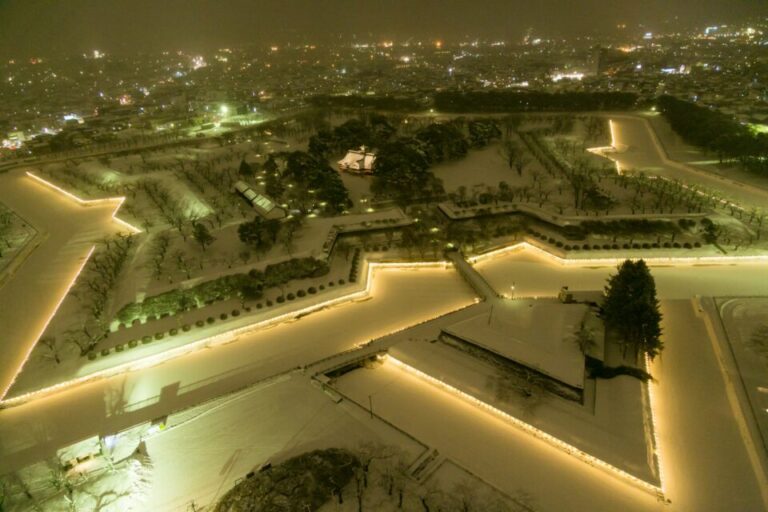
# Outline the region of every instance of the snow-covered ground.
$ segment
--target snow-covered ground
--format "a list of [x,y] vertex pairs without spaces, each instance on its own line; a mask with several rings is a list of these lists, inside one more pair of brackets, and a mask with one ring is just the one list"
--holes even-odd
[[[338,406],[302,377],[259,388],[230,403],[219,402],[209,411],[187,409],[268,378],[334,355],[391,332],[471,303],[475,294],[452,270],[382,271],[374,282],[372,299],[337,307],[244,336],[235,342],[76,388],[0,412],[0,476],[48,458],[61,448],[87,438],[114,433],[182,410],[183,420],[149,440],[149,450],[159,463],[152,498],[162,504],[157,510],[184,509],[198,494],[204,502],[221,493],[245,472],[268,457],[331,443],[395,434],[386,428],[373,433],[359,429],[361,408],[344,402]],[[666,506],[651,495],[527,435],[469,403],[387,364],[374,370],[357,371],[340,380],[344,391],[363,404],[372,402],[375,412],[508,494],[530,493],[541,510],[674,510],[678,511],[765,510],[767,505],[765,478],[756,476],[755,457],[747,447],[721,361],[703,321],[689,300],[694,295],[768,295],[765,264],[722,266],[653,266],[662,305],[665,351],[652,367],[664,489],[672,505]],[[0,176],[0,200],[24,213],[34,225],[49,226],[44,244],[3,288],[0,297],[0,323],[6,341],[0,343],[0,384],[10,381],[93,240],[117,229],[110,219],[112,206],[81,209],[54,193],[24,181],[18,172]],[[573,290],[601,289],[613,267],[563,267],[526,250],[479,262],[476,267],[497,291],[518,296],[553,296],[565,284]],[[637,126],[631,125],[634,140],[623,154],[637,165],[655,171],[658,165]],[[758,192],[733,189],[733,197],[757,199]]]
[[[602,265],[590,266],[562,266],[527,249],[520,249],[478,262],[475,267],[497,291],[520,297],[555,296],[563,285],[573,290],[602,290],[609,275],[616,272],[615,267]],[[768,270],[768,265],[755,263],[732,265],[651,265],[651,271],[656,281],[657,293],[660,298],[677,299],[688,298],[695,296],[768,295],[768,279],[755,279]]]
[[[650,127],[643,118],[632,116],[616,116],[612,118],[616,145],[627,147],[625,151],[615,153],[610,156],[618,161],[623,169],[643,171],[652,174],[680,180],[685,183],[693,183],[712,190],[719,191],[729,199],[745,206],[763,206],[768,200],[768,189],[753,186],[748,182],[735,181],[706,171],[702,171],[668,159]],[[739,178],[746,178],[740,174]]]
[[378,272],[372,288],[372,299],[339,306],[242,337],[234,342],[177,358],[162,364],[82,386],[0,412],[0,474],[33,462],[53,447],[59,447],[87,437],[94,433],[112,433],[237,389],[270,376],[331,356],[393,331],[459,308],[472,302],[475,295],[457,273],[450,269],[384,270]]
[[757,425],[754,443],[764,448],[768,460],[768,298],[744,297],[742,298],[726,298],[717,300],[717,312],[721,319],[724,332],[723,338],[726,353],[732,353],[738,378],[733,379],[735,385],[743,388],[746,395],[742,399],[742,405],[747,412],[746,416],[752,415]]
[[[34,462],[51,449],[89,436],[92,432],[115,432],[234,389],[267,376],[337,352],[437,312],[455,309],[474,296],[454,272],[435,270],[385,272],[377,282],[372,300],[319,313],[225,346],[81,388],[0,412],[0,473]],[[503,490],[514,494],[521,489],[534,495],[541,509],[650,510],[666,509],[653,496],[514,430],[507,424],[423,382],[386,366],[382,369],[350,373],[350,392],[364,404],[371,393],[375,411]],[[652,369],[658,381],[657,414],[665,489],[676,510],[761,510],[760,490],[726,398],[718,364],[707,343],[708,336],[688,300],[663,302],[666,351]],[[574,289],[595,288],[613,269],[561,268],[536,260],[520,262],[519,256],[492,261],[497,273],[491,284],[511,274],[517,275],[516,290],[538,283],[541,294],[554,294],[563,283],[561,272],[589,276],[580,287],[571,279]],[[682,281],[696,283],[698,275],[716,271],[745,272],[739,267],[691,268]],[[761,285],[748,270],[751,280],[741,281],[743,294]],[[658,277],[662,297],[691,292],[666,290],[665,277]],[[734,279],[727,274],[719,277],[732,287]]]
[[679,135],[674,132],[669,124],[662,115],[649,115],[647,117],[659,140],[670,159],[686,164],[694,168],[721,175],[739,182],[768,189],[768,179],[763,176],[740,169],[738,163],[732,162],[720,163],[716,155],[707,153],[700,148],[686,144]]
[[652,385],[655,391],[656,414],[664,478],[665,491],[675,510],[694,512],[732,510],[755,511],[768,510],[768,497],[766,493],[765,476],[758,477],[751,463],[752,457],[745,446],[744,438],[726,387],[726,377],[713,348],[713,342],[700,314],[689,300],[662,300],[664,353],[652,364],[651,371],[658,382]]
[[501,490],[510,494],[523,491],[533,496],[535,510],[652,511],[665,509],[654,496],[549,445],[517,429],[499,418],[400,369],[389,363],[384,363],[380,368],[356,371],[339,380],[339,389],[361,403],[367,403],[370,394],[375,412],[457,462]]
[[355,450],[367,443],[398,446],[408,460],[415,459],[424,448],[417,442],[376,420],[371,420],[363,410],[347,402],[336,404],[316,386],[311,385],[308,379],[299,376],[259,386],[221,403],[215,402],[201,410],[199,415],[159,433],[147,439],[147,451],[153,466],[152,483],[146,501],[153,511],[187,511],[189,504],[207,505],[220,497],[249,472],[269,461],[276,464],[288,457],[316,448],[337,447]]
[[[391,355],[409,365],[506,413],[652,485],[658,485],[658,478],[650,454],[652,449],[645,437],[645,427],[651,423],[644,411],[641,381],[630,377],[609,379],[586,380],[584,404],[562,398],[530,385],[521,378],[515,378],[510,373],[459,350],[442,343],[418,342],[401,342],[390,350]],[[612,360],[608,364],[615,365],[619,363]],[[529,392],[530,396],[524,394],[523,389]]]
[[92,245],[105,236],[125,229],[111,219],[116,204],[107,204],[85,208],[27,177],[20,170],[0,175],[0,200],[22,216],[39,231],[40,244],[17,270],[14,275],[5,282],[0,293],[0,324],[3,334],[0,344],[0,395],[4,394],[42,332],[76,275]]
[[0,236],[0,282],[1,284],[10,272],[14,271],[12,265],[19,265],[23,260],[25,254],[28,254],[32,245],[31,242],[37,233],[34,228],[27,223],[23,218],[0,202],[0,214],[3,218],[0,222],[5,223],[3,236]]

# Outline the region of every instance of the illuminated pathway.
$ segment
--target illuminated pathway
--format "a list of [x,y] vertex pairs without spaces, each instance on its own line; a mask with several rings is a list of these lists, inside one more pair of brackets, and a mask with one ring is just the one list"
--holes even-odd
[[[609,274],[615,271],[616,263],[593,264],[586,260],[577,265],[560,265],[552,258],[530,249],[517,249],[477,262],[476,267],[496,290],[508,294],[514,284],[514,295],[519,297],[550,296],[556,295],[561,286],[568,286],[572,290],[602,290]],[[715,265],[674,264],[666,263],[656,264],[650,263],[660,299],[688,299],[696,295],[709,296],[748,295],[768,295],[768,279],[758,279],[754,277],[768,272],[768,262]]]
[[423,269],[418,271],[379,270],[372,289],[373,298],[360,302],[342,305],[246,336],[236,342],[180,357],[154,367],[85,385],[0,411],[0,474],[37,460],[57,448],[93,435],[114,432],[243,387],[259,380],[333,355],[394,331],[474,302],[474,293],[453,270]]
[[768,489],[762,489],[739,430],[739,425],[730,406],[721,369],[702,319],[697,315],[693,304],[686,300],[662,301],[664,342],[666,346],[661,358],[652,365],[652,373],[658,381],[656,398],[657,402],[658,428],[665,472],[666,495],[673,501],[675,511],[758,511],[766,509],[765,494]]
[[400,370],[390,362],[375,370],[352,372],[339,381],[341,391],[366,404],[368,395],[372,395],[376,413],[460,464],[489,483],[511,495],[523,491],[532,494],[536,511],[607,511],[645,512],[665,509],[654,495],[613,476],[535,438],[494,415],[415,376]]
[[[153,368],[83,386],[0,412],[0,472],[30,463],[64,445],[92,435],[113,432],[242,387],[250,383],[333,354],[406,325],[455,308],[470,301],[473,294],[457,274],[449,270],[430,269],[415,271],[381,271],[375,282],[372,300],[344,305],[257,333],[237,342],[175,359]],[[761,510],[760,490],[724,393],[720,371],[700,319],[694,316],[690,301],[673,299],[709,289],[719,294],[726,289],[735,294],[765,294],[767,284],[754,278],[756,267],[751,269],[734,266],[710,267],[654,268],[662,300],[667,350],[652,370],[659,379],[657,411],[666,491],[674,510],[723,510],[727,502],[744,506],[732,510]],[[525,488],[529,482],[537,482],[530,490],[542,492],[541,504],[570,503],[595,503],[594,510],[663,510],[651,495],[563,453],[539,446],[523,435],[511,434],[509,426],[495,419],[477,419],[473,408],[461,400],[445,399],[428,386],[413,397],[420,413],[409,422],[441,420],[442,425],[473,423],[489,442],[470,446],[455,441],[443,427],[425,435],[423,440],[439,446],[467,467],[505,489]],[[513,278],[520,293],[554,294],[562,283],[578,288],[593,288],[602,283],[613,268],[559,267],[526,250],[491,259],[477,265],[494,286],[503,286]],[[495,473],[504,458],[520,460],[525,474]],[[422,435],[422,427],[414,426],[414,435]],[[563,497],[558,488],[574,494]]]
[[686,183],[694,183],[725,195],[728,199],[749,209],[748,206],[768,204],[768,190],[724,178],[712,173],[696,169],[668,158],[655,133],[647,120],[634,116],[612,116],[612,132],[617,146],[626,150],[610,154],[610,158],[618,161],[622,169],[643,171],[671,179],[676,179]]
[[37,229],[39,236],[30,243],[39,244],[0,289],[0,397],[4,394],[31,349],[44,329],[49,318],[68,289],[94,243],[105,236],[126,229],[111,219],[115,204],[84,207],[30,178],[20,171],[0,175],[0,200]]
[[[475,295],[453,270],[424,269],[407,271],[384,270],[377,274],[371,299],[322,311],[295,321],[243,336],[237,342],[201,351],[125,375],[97,381],[0,412],[0,475],[52,455],[57,449],[90,436],[113,433],[330,356],[387,333],[469,304]],[[688,299],[694,295],[768,295],[768,280],[755,278],[766,272],[766,265],[753,263],[735,266],[665,266],[652,268],[663,305],[666,352],[652,370],[660,383],[656,391],[659,432],[666,492],[675,511],[760,510],[765,507],[757,480],[724,391],[721,371],[700,318],[696,316]],[[584,505],[585,510],[667,510],[652,496],[560,452],[538,444],[497,419],[482,416],[468,403],[437,393],[434,389],[404,380],[390,390],[407,389],[419,413],[404,420],[414,433],[504,490],[531,490],[545,510],[563,510]],[[17,366],[30,346],[9,346],[8,339],[34,340],[96,239],[119,228],[110,219],[113,206],[82,208],[16,173],[0,177],[0,200],[17,210],[47,237],[0,293],[0,323],[5,331],[0,351],[3,375],[12,376]],[[506,293],[514,283],[516,296],[554,295],[563,284],[575,289],[600,289],[614,266],[563,266],[529,250],[514,252],[476,264],[493,288]],[[449,432],[454,425],[467,430],[478,443],[466,443]],[[397,415],[397,401],[393,398],[389,409]],[[32,303],[37,309],[33,313],[23,311]],[[518,469],[508,474],[510,464]],[[435,428],[436,417],[443,428]]]

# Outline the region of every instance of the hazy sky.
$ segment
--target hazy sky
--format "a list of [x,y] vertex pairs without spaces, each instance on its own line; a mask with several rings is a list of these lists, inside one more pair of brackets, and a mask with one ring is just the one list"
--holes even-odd
[[768,0],[0,0],[0,53],[7,55],[48,55],[55,51],[81,51],[94,48],[117,52],[160,49],[195,49],[251,43],[266,43],[304,36],[308,40],[321,40],[344,35],[366,38],[370,34],[380,37],[441,37],[449,39],[465,35],[518,39],[529,26],[544,34],[574,34],[608,29],[618,22],[630,24],[644,23],[652,29],[677,16],[679,24],[708,23],[756,14],[768,15]]

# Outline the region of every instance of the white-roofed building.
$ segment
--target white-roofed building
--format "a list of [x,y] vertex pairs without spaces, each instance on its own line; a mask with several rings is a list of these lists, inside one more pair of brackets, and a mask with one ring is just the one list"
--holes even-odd
[[235,190],[263,217],[267,219],[281,219],[285,217],[285,211],[276,205],[273,200],[264,195],[257,193],[246,183],[242,181],[237,181],[234,186]]
[[344,158],[338,162],[339,169],[345,171],[356,174],[372,174],[376,157],[375,153],[367,152],[364,146],[357,150],[352,150],[348,151]]

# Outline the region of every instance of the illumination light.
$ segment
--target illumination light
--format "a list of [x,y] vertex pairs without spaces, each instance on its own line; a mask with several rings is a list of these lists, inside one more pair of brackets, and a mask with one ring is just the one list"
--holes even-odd
[[45,332],[53,318],[58,311],[66,297],[82,272],[93,253],[95,249],[95,245],[90,248],[82,262],[62,294],[46,320],[42,328],[36,336],[28,348],[24,358],[11,381],[0,394],[0,406],[4,403],[2,400],[15,382],[29,358],[38,341]]
[[0,409],[19,405],[99,379],[112,377],[125,373],[146,369],[187,354],[203,349],[227,344],[237,340],[239,336],[256,330],[269,328],[284,322],[288,322],[324,309],[366,298],[371,294],[374,280],[373,275],[376,269],[395,269],[448,268],[453,265],[447,261],[427,262],[369,262],[365,259],[363,264],[367,267],[365,287],[361,290],[295,310],[255,323],[236,328],[176,347],[157,354],[153,354],[136,360],[130,361],[41,389],[28,392],[12,398],[0,400]]
[[710,256],[688,257],[646,257],[628,258],[624,257],[610,258],[590,258],[570,259],[561,257],[528,242],[524,241],[513,245],[505,247],[486,253],[468,258],[467,260],[473,263],[517,249],[522,248],[528,249],[540,255],[550,259],[564,266],[573,265],[593,266],[598,265],[610,266],[619,264],[628,259],[642,259],[649,265],[679,264],[683,265],[702,264],[719,264],[723,265],[757,263],[768,263],[768,255],[740,256]]
[[657,486],[638,478],[559,439],[495,407],[472,396],[387,354],[384,358],[397,367],[450,393],[472,404],[488,411],[528,433],[552,446],[578,458],[584,462],[594,467],[598,467],[626,480],[635,485],[658,496],[663,498],[663,491],[662,486]]
[[112,214],[112,219],[127,228],[135,234],[143,232],[142,230],[134,226],[123,220],[116,217],[118,211],[126,199],[124,196],[115,197],[90,200],[85,200],[44,179],[37,176],[28,170],[26,174],[40,183],[66,196],[84,206],[91,206],[100,204],[104,204],[112,202],[118,202]]
[[[658,436],[658,431],[656,427],[656,403],[653,379],[650,379],[644,383],[643,389],[647,393],[649,404],[650,419],[652,435],[651,439],[653,444],[652,448],[655,458],[654,462],[657,469],[662,492],[663,494],[666,481],[662,462],[660,446]],[[645,366],[644,370],[650,375],[650,370],[651,362],[649,356],[645,354],[644,362]]]

